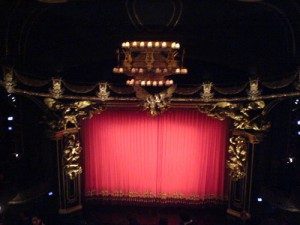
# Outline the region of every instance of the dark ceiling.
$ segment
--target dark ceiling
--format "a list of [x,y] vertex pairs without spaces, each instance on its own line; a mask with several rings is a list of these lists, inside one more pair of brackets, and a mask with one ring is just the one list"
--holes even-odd
[[111,73],[113,66],[117,65],[115,51],[124,40],[162,40],[179,41],[186,51],[185,66],[189,68],[189,75],[181,82],[188,83],[200,83],[204,80],[211,80],[217,83],[227,85],[239,84],[248,80],[249,76],[258,76],[264,80],[275,80],[288,75],[296,69],[299,64],[300,54],[298,49],[300,45],[300,3],[292,0],[247,1],[229,0],[168,0],[162,1],[130,0],[126,1],[108,0],[86,0],[68,1],[64,3],[47,3],[40,1],[17,1],[9,0],[0,2],[1,24],[1,64],[12,65],[19,71],[32,77],[45,78],[55,76],[62,76],[68,80],[76,82],[89,82],[103,80],[115,82],[120,81]]

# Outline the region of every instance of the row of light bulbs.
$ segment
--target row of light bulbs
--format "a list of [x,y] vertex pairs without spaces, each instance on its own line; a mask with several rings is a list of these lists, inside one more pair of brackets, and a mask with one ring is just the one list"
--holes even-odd
[[150,41],[148,42],[140,41],[142,42],[134,41],[132,42],[123,42],[122,44],[122,48],[138,47],[145,48],[143,47],[154,48],[152,47],[159,48],[166,48],[168,47],[174,49],[180,49],[180,44],[176,42],[160,42],[158,41],[154,42]]
[[[189,71],[185,68],[176,68],[175,70],[175,74],[187,74],[188,72]],[[145,71],[145,69],[141,68],[133,68],[129,70],[131,71],[129,72],[134,73],[138,73],[143,74]],[[164,68],[165,69],[156,68],[155,71],[156,74],[164,73],[168,73],[169,71],[168,69]],[[113,67],[113,72],[116,73],[124,73],[125,69],[121,67],[115,67],[114,69]]]
[[136,85],[145,86],[170,86],[174,84],[174,81],[172,80],[167,80],[163,81],[163,80],[158,81],[154,80],[147,80],[149,81],[143,80],[138,80],[130,79],[132,80],[128,80],[127,79],[126,84],[130,86]]

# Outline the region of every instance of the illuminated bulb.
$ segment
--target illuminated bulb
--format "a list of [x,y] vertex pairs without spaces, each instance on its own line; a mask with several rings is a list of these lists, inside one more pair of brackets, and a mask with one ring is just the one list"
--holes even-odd
[[180,73],[180,68],[176,68],[175,73],[178,74]]
[[176,43],[175,46],[176,49],[179,49],[180,48],[180,44],[178,43]]
[[140,42],[140,47],[144,47],[145,43],[144,42]]
[[159,47],[159,42],[155,42],[155,47]]
[[126,43],[124,41],[122,44],[122,47],[126,47]]
[[165,83],[168,87],[170,85],[170,81],[168,80],[166,80]]
[[152,47],[152,42],[148,42],[147,45],[147,47]]
[[125,47],[130,47],[130,43],[128,42],[126,42],[125,45]]
[[171,47],[171,48],[175,48],[176,47],[176,43],[174,42],[172,42]]
[[166,69],[167,68],[163,69],[163,73],[167,73],[169,71]]
[[140,81],[138,79],[136,82],[135,80],[135,85],[139,85],[140,83]]
[[141,81],[141,86],[145,86],[146,85],[146,81]]
[[135,80],[133,78],[130,82],[131,85],[133,85]]
[[136,71],[135,67],[134,69],[133,67],[131,70],[132,73],[135,73]]
[[155,73],[160,73],[162,71],[158,68],[156,68]]
[[186,68],[182,68],[180,73],[183,74],[187,74],[188,70]]
[[124,71],[125,70],[121,67],[120,69],[119,67],[119,73],[123,73]]
[[157,81],[153,81],[153,86],[157,86]]
[[159,81],[158,84],[160,86],[162,86],[163,85],[163,81]]
[[174,81],[173,83],[173,80],[171,80],[169,81],[170,85],[173,85]]
[[114,73],[118,73],[118,68],[114,67],[113,70]]
[[130,81],[128,79],[126,82],[127,85],[130,85]]
[[164,49],[167,45],[167,43],[166,42],[162,42],[162,46]]
[[135,40],[132,44],[133,47],[136,47],[137,46],[137,42]]
[[139,73],[143,73],[143,69],[141,67],[139,70]]
[[149,79],[146,84],[148,85],[146,86],[151,86],[151,81]]

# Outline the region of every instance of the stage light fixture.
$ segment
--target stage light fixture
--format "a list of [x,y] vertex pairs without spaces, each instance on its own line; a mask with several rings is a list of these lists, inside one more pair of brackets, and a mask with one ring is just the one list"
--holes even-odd
[[300,125],[300,120],[298,120],[297,123],[297,125]]
[[9,131],[12,131],[13,129],[10,125],[8,128]]
[[48,196],[53,196],[53,192],[51,190],[49,193],[48,191]]
[[20,154],[19,156],[19,153],[13,153],[13,154],[15,158],[19,158]]
[[14,117],[13,119],[13,116],[10,116],[6,119],[9,121],[13,121]]
[[300,137],[300,131],[299,131],[297,133]]
[[153,87],[162,86],[170,86],[174,84],[173,80],[165,79],[171,75],[185,75],[188,73],[188,69],[183,66],[184,50],[180,52],[180,44],[176,42],[156,41],[136,41],[130,42],[128,41],[121,44],[121,50],[117,50],[117,54],[118,66],[113,68],[113,73],[118,74],[125,74],[131,78],[125,83],[130,86],[149,86]]
[[262,198],[260,197],[258,197],[257,200],[257,202],[262,202]]

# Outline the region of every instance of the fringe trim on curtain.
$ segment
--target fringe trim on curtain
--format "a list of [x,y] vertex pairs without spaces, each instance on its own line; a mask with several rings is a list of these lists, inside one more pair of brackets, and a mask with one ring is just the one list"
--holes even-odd
[[131,194],[125,195],[127,194],[103,194],[95,195],[87,192],[86,196],[85,196],[87,200],[97,200],[107,202],[121,203],[140,204],[148,204],[171,205],[218,205],[226,203],[227,199],[225,197],[217,196],[209,196],[202,198],[195,196],[180,196],[172,195],[168,196],[163,194],[157,197],[154,196],[144,195],[135,196]]

